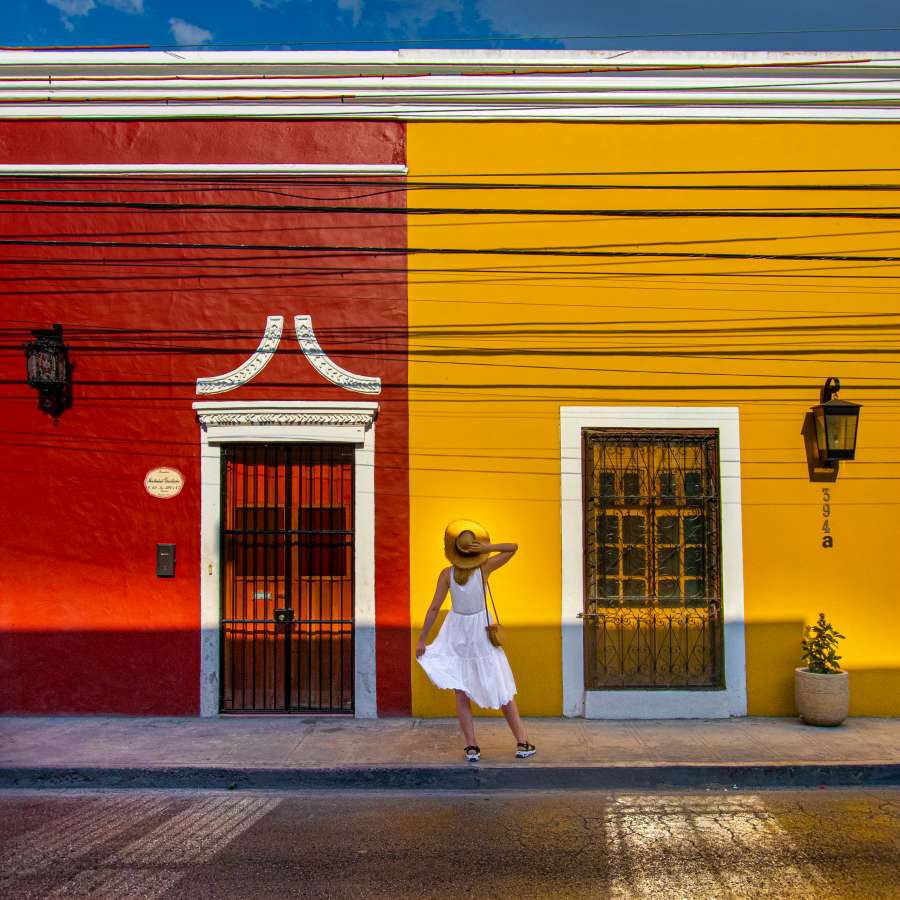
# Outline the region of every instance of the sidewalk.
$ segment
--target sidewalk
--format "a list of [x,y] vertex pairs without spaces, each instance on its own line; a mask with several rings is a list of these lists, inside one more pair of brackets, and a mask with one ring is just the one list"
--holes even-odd
[[529,719],[527,723],[530,740],[538,746],[538,754],[530,760],[515,760],[513,741],[502,719],[478,719],[477,726],[483,761],[470,765],[462,759],[462,740],[454,719],[360,719],[328,717],[218,717],[214,718],[38,717],[0,717],[0,787],[149,787],[260,788],[365,787],[388,788],[591,788],[736,787],[840,785],[900,785],[900,719],[850,718],[841,728],[811,728],[794,719],[756,718],[717,720],[591,721],[580,719]]

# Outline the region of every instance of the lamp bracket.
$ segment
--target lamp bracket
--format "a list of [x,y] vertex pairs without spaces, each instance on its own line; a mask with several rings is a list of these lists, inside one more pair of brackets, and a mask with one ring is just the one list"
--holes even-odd
[[828,377],[821,391],[821,402],[826,403],[830,401],[834,395],[835,395],[840,391],[841,387],[839,379],[835,377]]

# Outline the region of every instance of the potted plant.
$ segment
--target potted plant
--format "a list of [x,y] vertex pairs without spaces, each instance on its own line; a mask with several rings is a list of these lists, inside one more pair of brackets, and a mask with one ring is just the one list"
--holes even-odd
[[802,657],[807,666],[795,668],[795,700],[800,717],[808,725],[838,726],[847,718],[849,707],[848,674],[837,665],[841,657],[837,655],[838,640],[844,638],[826,619],[824,613],[820,613],[816,624],[806,628],[802,642]]

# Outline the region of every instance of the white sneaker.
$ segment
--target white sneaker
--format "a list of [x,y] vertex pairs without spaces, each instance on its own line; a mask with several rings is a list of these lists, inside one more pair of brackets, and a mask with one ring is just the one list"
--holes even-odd
[[472,762],[480,760],[480,748],[476,746],[468,746],[464,748],[466,756],[466,760]]
[[533,756],[536,752],[536,747],[526,741],[517,743],[516,758],[527,758]]

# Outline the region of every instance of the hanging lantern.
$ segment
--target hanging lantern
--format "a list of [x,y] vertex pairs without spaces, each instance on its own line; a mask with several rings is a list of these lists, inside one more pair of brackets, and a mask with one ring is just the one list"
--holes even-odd
[[854,459],[856,447],[860,405],[834,398],[841,388],[838,378],[828,378],[822,390],[821,403],[812,409],[815,425],[816,439],[820,460],[824,463],[833,463],[837,461]]
[[36,339],[25,345],[27,384],[39,391],[38,407],[44,412],[53,417],[54,424],[58,424],[59,416],[72,405],[72,373],[75,366],[69,362],[68,350],[63,341],[63,330],[61,325],[55,324],[52,329],[39,329],[32,332]]

